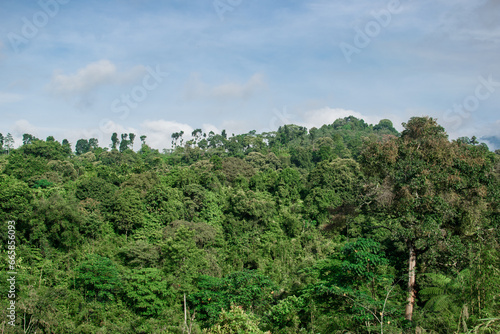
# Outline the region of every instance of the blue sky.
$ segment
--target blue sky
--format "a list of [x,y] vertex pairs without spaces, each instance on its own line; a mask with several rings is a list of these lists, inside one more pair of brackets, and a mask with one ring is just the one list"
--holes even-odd
[[18,145],[24,132],[44,138],[52,134],[58,141],[67,138],[73,145],[80,138],[98,138],[101,145],[109,145],[112,132],[146,135],[149,146],[161,149],[169,146],[171,133],[182,130],[187,134],[196,128],[233,133],[274,131],[281,125],[292,123],[311,127],[333,122],[336,118],[353,115],[373,124],[384,118],[391,119],[398,129],[412,116],[428,115],[437,118],[453,139],[459,136],[500,137],[500,2],[493,0],[361,0],[357,1],[309,0],[270,1],[266,0],[111,0],[107,1],[49,0],[32,1],[3,0],[0,7],[0,133],[12,133]]

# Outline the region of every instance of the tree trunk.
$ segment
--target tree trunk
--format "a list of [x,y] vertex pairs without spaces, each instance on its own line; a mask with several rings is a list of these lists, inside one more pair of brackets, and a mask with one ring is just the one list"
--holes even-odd
[[[187,331],[188,329],[187,321],[187,317],[186,300],[186,295],[184,292],[184,326]],[[184,330],[183,331],[184,333]]]
[[405,313],[405,319],[411,321],[412,319],[416,291],[415,290],[415,278],[416,256],[416,252],[414,243],[413,239],[407,242],[409,253],[409,268],[408,291],[408,296],[406,308]]

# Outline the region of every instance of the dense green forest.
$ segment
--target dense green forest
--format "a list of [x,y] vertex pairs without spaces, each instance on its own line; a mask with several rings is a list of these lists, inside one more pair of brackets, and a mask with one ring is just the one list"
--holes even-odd
[[[13,149],[11,135],[0,136],[0,215],[2,223],[1,287],[1,331],[7,333],[311,333],[500,333],[500,151],[491,152],[487,146],[467,137],[451,140],[436,120],[428,117],[411,117],[400,134],[387,119],[373,126],[351,116],[314,129],[289,124],[269,133],[226,134],[204,133],[198,128],[191,134],[173,133],[171,149],[160,152],[147,146],[147,136],[140,136],[141,150],[132,151],[136,134],[113,134],[111,148],[100,147],[97,139],[82,139],[73,144],[50,137],[43,141],[25,133],[22,146]],[[15,221],[16,318],[14,327],[8,324],[9,286],[8,221]]]

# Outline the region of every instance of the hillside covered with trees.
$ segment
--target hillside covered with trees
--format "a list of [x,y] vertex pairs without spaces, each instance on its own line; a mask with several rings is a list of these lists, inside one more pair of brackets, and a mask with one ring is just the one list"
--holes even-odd
[[10,333],[324,333],[499,333],[500,327],[500,151],[492,152],[473,138],[449,139],[444,129],[432,117],[411,117],[400,134],[387,119],[373,126],[351,116],[314,129],[289,124],[269,133],[226,134],[204,133],[197,129],[191,134],[173,133],[171,150],[160,152],[148,146],[146,136],[140,136],[141,149],[135,153],[132,149],[137,134],[113,134],[111,148],[101,147],[96,139],[57,142],[52,136],[42,140],[25,133],[22,146],[14,149],[12,135],[0,136],[0,215],[3,227],[0,281],[1,296],[6,296],[9,290],[7,221],[16,221],[16,327],[7,325],[8,300],[0,297],[2,332]]

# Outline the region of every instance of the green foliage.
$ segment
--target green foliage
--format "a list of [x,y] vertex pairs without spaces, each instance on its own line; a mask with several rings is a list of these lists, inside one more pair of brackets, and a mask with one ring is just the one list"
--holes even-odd
[[234,182],[237,178],[239,176],[246,178],[249,178],[255,174],[254,168],[248,163],[242,159],[231,157],[222,160],[222,171],[225,176],[229,182]]
[[[96,138],[77,140],[75,156],[67,139],[60,144],[50,135],[45,142],[25,133],[22,146],[14,150],[12,135],[0,139],[0,217],[3,222],[15,220],[17,285],[18,331],[50,333],[200,333],[202,328],[208,333],[402,333],[498,333],[500,302],[500,158],[474,137],[449,141],[445,130],[429,117],[411,118],[400,135],[388,119],[373,125],[351,116],[309,130],[290,123],[273,132],[234,134],[194,131],[188,141],[182,131],[171,136],[174,149],[161,153],[148,146],[143,135],[139,152],[133,151],[135,134],[113,134],[111,148],[100,148]],[[8,269],[12,238],[3,230],[0,266]],[[412,321],[405,321],[408,292],[416,291]],[[407,285],[409,269],[410,254],[415,254],[416,285]],[[0,271],[0,291],[5,295],[9,288],[7,270]],[[0,298],[0,316],[6,319],[8,300]]]
[[329,222],[330,216],[343,206],[345,207],[356,204],[361,196],[362,184],[362,180],[363,176],[358,165],[354,160],[348,159],[336,159],[330,162],[326,161],[320,162],[317,166],[309,175],[309,184],[311,189],[308,195],[305,199],[306,211],[311,219],[314,219],[321,223]]
[[204,333],[209,334],[241,334],[245,333],[252,334],[266,334],[258,328],[258,322],[257,318],[250,313],[245,312],[241,307],[232,305],[229,312],[223,310],[221,313],[217,322],[214,326],[209,329],[204,331]]
[[216,324],[222,310],[227,309],[234,304],[261,316],[267,311],[274,300],[279,288],[267,277],[255,271],[242,271],[240,272],[235,272],[223,278],[219,278],[207,276],[200,276],[197,281],[198,292],[190,295],[189,299],[200,318],[210,324]]
[[434,119],[427,117],[412,117],[409,122],[403,125],[405,129],[399,137],[390,137],[382,142],[367,141],[361,160],[367,175],[373,177],[372,190],[368,197],[372,212],[388,214],[396,218],[397,223],[386,227],[392,231],[395,239],[404,240],[409,256],[410,271],[407,319],[411,321],[415,290],[413,276],[417,265],[415,257],[417,252],[421,254],[443,240],[447,234],[463,237],[472,235],[477,229],[481,218],[486,213],[487,188],[492,165],[487,151],[483,148],[457,142],[449,142],[445,131]]
[[187,215],[187,212],[183,201],[184,197],[181,190],[162,185],[158,185],[149,191],[145,199],[147,211],[152,214],[157,215],[161,221],[165,224],[169,223],[175,220],[185,219]]
[[394,322],[400,320],[401,314],[401,307],[400,300],[394,301],[395,287],[393,270],[389,265],[389,261],[381,250],[381,245],[373,240],[359,237],[356,241],[347,243],[342,248],[340,253],[335,254],[328,260],[317,265],[314,270],[318,275],[319,281],[312,288],[312,293],[327,305],[341,309],[349,313],[348,322],[341,325],[353,329],[359,326],[364,326],[369,331],[372,327],[383,326],[385,320]]
[[373,130],[376,131],[389,134],[396,135],[398,134],[397,130],[393,127],[393,122],[387,119],[381,119],[378,124],[373,127]]
[[198,247],[197,242],[201,240],[196,236],[196,230],[190,228],[184,224],[180,224],[172,236],[167,233],[161,247],[161,252],[164,257],[164,271],[175,286],[183,292],[192,292],[194,280],[201,274],[214,274],[220,271],[216,262],[207,252]]
[[20,223],[27,222],[28,219],[32,210],[32,206],[33,196],[27,184],[7,175],[0,175],[0,219],[4,222],[9,220],[13,220]]
[[60,248],[72,248],[77,246],[81,241],[80,229],[82,224],[82,218],[76,208],[76,204],[74,198],[64,198],[62,193],[57,192],[53,192],[46,198],[39,198],[34,202],[33,218],[30,223],[32,225],[30,239],[38,241],[40,245],[45,245],[45,242],[49,242],[53,247]]
[[275,203],[271,196],[264,192],[245,191],[241,189],[237,189],[232,195],[230,199],[231,211],[235,215],[244,219],[249,219],[259,221],[265,223],[274,214],[275,208]]
[[108,182],[99,177],[92,176],[90,177],[82,177],[77,181],[76,186],[75,194],[78,199],[83,200],[90,198],[95,200],[105,205],[111,205],[111,202],[113,195],[117,189],[117,188]]
[[174,294],[161,270],[154,268],[145,268],[141,269],[134,269],[123,278],[125,282],[123,289],[126,299],[133,310],[138,314],[147,317],[155,317],[160,316],[164,309],[172,305],[175,299],[175,294]]
[[42,180],[35,181],[34,185],[31,187],[36,189],[43,188],[41,189],[47,188],[53,185],[53,183],[48,181],[49,180],[41,179]]
[[143,206],[139,193],[134,188],[126,188],[116,192],[114,197],[113,210],[113,219],[116,229],[121,232],[125,232],[126,235],[133,230],[143,226],[144,213]]
[[79,139],[76,144],[75,149],[76,156],[77,155],[81,155],[87,153],[91,148],[89,143],[88,140],[84,139]]
[[8,157],[8,162],[4,170],[5,174],[12,176],[16,178],[25,182],[29,182],[34,178],[39,177],[44,174],[48,170],[47,165],[47,160],[42,157],[30,155],[24,155],[20,149],[11,152]]
[[289,332],[297,332],[301,323],[300,319],[299,314],[306,306],[306,302],[303,298],[292,295],[281,300],[275,305],[271,309],[267,314],[267,318],[269,318],[269,322],[273,324],[276,329],[285,329]]
[[18,151],[27,156],[31,156],[35,157],[42,158],[49,160],[64,160],[68,155],[68,153],[64,147],[59,142],[53,141],[34,140],[30,139],[27,143],[20,147]]
[[76,276],[75,281],[75,287],[83,290],[85,298],[101,302],[106,302],[115,300],[117,294],[120,288],[120,281],[119,274],[113,262],[109,258],[101,256],[97,254],[90,254],[84,262],[75,269]]

